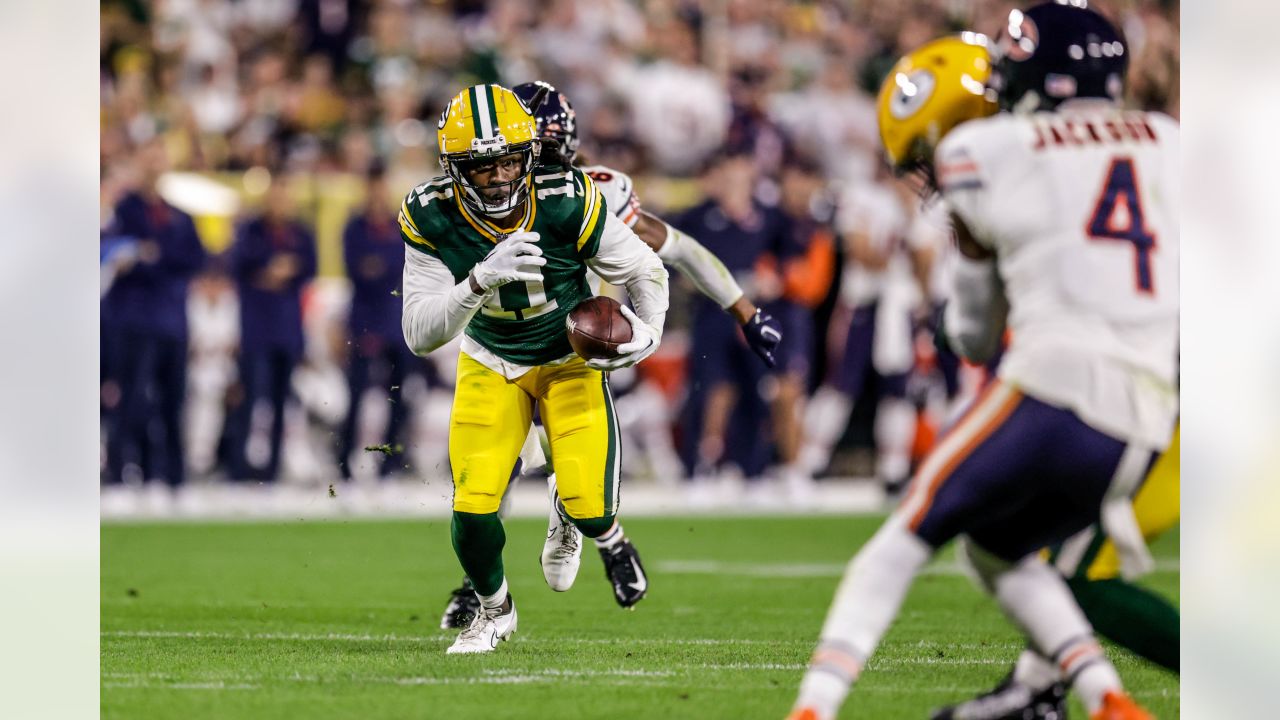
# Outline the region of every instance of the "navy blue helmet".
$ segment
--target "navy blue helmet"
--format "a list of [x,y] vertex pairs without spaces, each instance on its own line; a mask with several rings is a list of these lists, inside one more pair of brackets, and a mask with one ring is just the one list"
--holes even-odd
[[[516,85],[512,90],[526,105],[535,119],[537,135],[544,141],[541,158],[544,163],[557,163],[568,166],[572,164],[576,156],[579,143],[576,122],[576,114],[566,96],[544,80]],[[547,148],[548,140],[553,146]]]
[[1058,0],[1010,12],[1006,26],[999,33],[993,50],[994,64],[988,85],[995,90],[1001,110],[1025,110],[1052,109],[1064,100],[1087,97],[1119,100],[1123,97],[1128,60],[1128,48],[1120,32],[1102,15],[1087,8],[1082,0]]

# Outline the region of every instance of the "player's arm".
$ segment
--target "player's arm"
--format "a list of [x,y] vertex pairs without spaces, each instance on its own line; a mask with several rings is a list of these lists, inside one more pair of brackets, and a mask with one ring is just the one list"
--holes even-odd
[[406,343],[415,354],[424,356],[458,335],[481,307],[501,285],[514,281],[541,281],[540,267],[546,263],[539,248],[528,240],[537,238],[533,233],[516,233],[500,243],[460,281],[456,281],[451,271],[437,255],[434,242],[423,236],[403,207],[399,219],[401,234],[406,243],[403,277],[403,302],[402,329]]
[[415,354],[424,356],[449,341],[463,330],[487,297],[488,293],[476,291],[470,275],[462,281],[455,283],[453,275],[440,259],[406,246],[403,276],[403,304],[402,329],[406,343]]
[[1009,307],[998,272],[994,254],[976,241],[962,219],[953,213],[952,217],[960,253],[952,280],[951,300],[946,306],[944,323],[950,347],[959,355],[975,363],[981,363],[991,358],[998,349],[1005,327]]
[[985,170],[987,158],[982,155],[978,138],[972,137],[962,127],[950,134],[939,146],[935,156],[935,165],[940,190],[949,208],[955,240],[959,251],[951,282],[950,298],[944,311],[943,326],[949,346],[959,355],[974,362],[985,362],[997,351],[1005,328],[1009,307],[997,266],[996,254],[988,239],[992,236],[984,221],[991,216],[989,189],[991,184]]
[[657,255],[665,263],[674,267],[689,278],[700,292],[736,318],[739,323],[745,323],[755,315],[756,307],[746,296],[729,271],[719,259],[695,239],[645,211],[641,210],[635,228],[636,233]]
[[624,306],[623,312],[633,326],[633,341],[619,347],[619,356],[613,359],[588,361],[591,366],[603,370],[611,370],[636,364],[653,353],[660,342],[668,306],[668,274],[662,262],[644,241],[612,213],[601,213],[603,219],[598,248],[585,259],[588,267],[609,283],[625,287],[634,307],[634,312]]
[[752,348],[771,368],[775,364],[773,352],[781,339],[781,330],[771,316],[764,313],[750,300],[721,261],[695,239],[641,209],[635,228],[636,233],[658,256],[663,263],[670,264],[691,280],[699,291],[731,315],[743,328],[744,335]]

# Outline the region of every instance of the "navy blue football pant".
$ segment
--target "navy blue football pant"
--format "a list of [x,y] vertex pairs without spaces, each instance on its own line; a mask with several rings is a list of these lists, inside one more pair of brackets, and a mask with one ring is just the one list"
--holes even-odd
[[185,338],[159,337],[133,331],[124,331],[112,340],[112,369],[121,391],[120,403],[110,417],[107,450],[108,462],[107,483],[122,483],[124,467],[131,464],[139,466],[145,480],[160,479],[172,486],[181,485],[185,479],[182,422],[186,390],[187,343]]
[[[354,448],[361,401],[365,390],[374,382],[378,382],[387,390],[390,403],[390,414],[383,443],[395,446],[408,409],[402,401],[402,386],[407,375],[408,365],[416,360],[400,342],[387,342],[365,351],[358,347],[353,349],[349,361],[347,380],[350,396],[349,410],[342,429],[337,458],[338,466],[344,478],[350,478],[349,462]],[[382,476],[387,476],[402,459],[399,455],[383,454],[380,470]]]
[[1015,562],[1040,549],[1066,539],[1097,522],[1103,502],[1113,483],[1136,488],[1158,456],[1148,448],[1132,445],[1093,428],[1069,410],[1045,403],[1000,380],[993,382],[967,413],[944,435],[913,478],[911,488],[898,512],[906,517],[909,529],[935,549],[964,533],[978,546],[1007,562]]
[[[256,480],[275,481],[278,475],[283,434],[285,405],[290,391],[290,381],[297,359],[294,353],[281,349],[270,348],[242,351],[239,363],[240,380],[243,390],[241,402],[234,409],[228,421],[227,434],[230,473],[233,480]],[[253,411],[259,400],[269,399],[272,415],[269,440],[269,459],[264,467],[258,468],[248,463],[247,444],[252,431]]]

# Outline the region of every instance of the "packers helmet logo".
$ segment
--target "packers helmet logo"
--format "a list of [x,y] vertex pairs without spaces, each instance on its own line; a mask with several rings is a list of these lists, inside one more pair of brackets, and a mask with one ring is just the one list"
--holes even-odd
[[915,115],[924,105],[933,94],[937,82],[933,73],[926,69],[918,69],[908,72],[896,72],[893,79],[895,85],[893,89],[889,107],[890,113],[895,119],[902,120]]
[[1008,20],[1007,26],[1000,35],[997,45],[997,51],[999,55],[1017,62],[1025,61],[1032,56],[1038,47],[1039,39],[1038,29],[1034,21],[1019,10],[1011,10]]

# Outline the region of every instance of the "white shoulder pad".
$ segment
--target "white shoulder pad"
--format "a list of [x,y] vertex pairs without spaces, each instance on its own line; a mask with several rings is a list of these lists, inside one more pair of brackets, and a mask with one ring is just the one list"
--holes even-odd
[[992,232],[992,200],[997,173],[1008,163],[1018,162],[1019,149],[1019,118],[1006,114],[966,122],[953,130],[944,138],[935,151],[934,166],[937,183],[950,211],[960,217],[979,242],[989,245]]
[[634,227],[639,218],[640,202],[634,191],[633,180],[626,174],[605,166],[596,165],[578,168],[584,173],[591,177],[603,195],[609,210],[629,227]]

